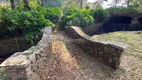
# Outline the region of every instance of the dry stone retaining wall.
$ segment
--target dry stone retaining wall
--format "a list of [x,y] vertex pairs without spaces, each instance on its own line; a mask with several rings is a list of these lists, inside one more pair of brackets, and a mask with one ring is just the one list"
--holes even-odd
[[48,73],[47,75],[48,64],[47,64],[50,59],[51,55],[51,44],[52,32],[51,28],[45,28],[42,39],[41,39],[37,45],[38,46],[34,46],[27,50],[23,52],[18,52],[14,54],[9,58],[3,62],[0,66],[2,68],[4,68],[7,73],[12,79],[13,80],[47,80],[47,77]]
[[115,69],[119,68],[121,57],[124,52],[124,49],[125,47],[119,44],[109,43],[107,42],[97,41],[93,39],[89,36],[87,35],[83,32],[82,31],[79,27],[72,26],[66,29],[67,36],[68,35],[74,39],[75,39],[74,43],[78,45],[83,51],[89,54],[97,59],[98,59],[105,64],[113,68],[114,69]]
[[[18,52],[26,50],[29,48],[30,48],[31,45],[29,41],[28,41],[23,37],[18,37],[14,38],[2,39],[0,41],[0,57],[10,55],[16,52]],[[40,39],[41,39],[41,35],[40,34],[38,39],[34,39],[34,44],[37,44]]]

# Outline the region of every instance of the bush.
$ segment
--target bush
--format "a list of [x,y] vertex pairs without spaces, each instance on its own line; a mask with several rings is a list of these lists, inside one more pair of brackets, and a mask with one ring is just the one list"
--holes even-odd
[[93,17],[95,20],[95,22],[100,22],[104,21],[108,16],[109,18],[109,14],[107,10],[102,9],[98,9],[94,10],[92,9],[90,12],[90,13]]
[[38,35],[41,31],[41,29],[42,29],[47,26],[53,26],[53,24],[50,20],[46,20],[42,14],[40,12],[31,10],[31,11],[24,12],[24,11],[20,13],[18,22],[16,23],[18,23],[23,34],[26,38],[27,39],[29,40],[32,39]]
[[62,15],[63,14],[61,9],[59,8],[49,8],[41,7],[37,7],[37,10],[41,12],[45,17],[47,19],[48,19],[54,23],[57,23],[60,18]]
[[41,31],[41,29],[42,29],[47,26],[53,26],[53,23],[51,21],[44,18],[44,15],[41,15],[43,14],[35,10],[25,11],[12,10],[14,11],[10,10],[12,9],[1,8],[0,11],[0,38],[6,38],[11,37],[24,36],[27,40],[31,40],[38,35]]
[[[12,31],[8,30],[8,27],[12,25],[12,22],[9,21],[9,16],[10,18],[12,14],[12,10],[8,8],[2,8],[1,6],[0,11],[0,38],[4,38],[3,37],[7,38],[9,36],[13,37],[11,36],[13,36]],[[14,12],[14,14],[15,14],[15,13]]]
[[76,26],[85,27],[92,23],[93,23],[93,18],[89,13],[88,11],[82,10],[75,8],[71,8],[66,12],[65,17],[63,21],[64,21],[65,25],[72,26]]
[[139,13],[141,11],[136,8],[132,7],[110,7],[112,8],[108,8],[107,10],[110,14],[119,13]]

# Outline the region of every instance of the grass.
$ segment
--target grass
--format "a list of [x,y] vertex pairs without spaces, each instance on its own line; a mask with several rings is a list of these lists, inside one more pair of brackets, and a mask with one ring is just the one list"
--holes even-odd
[[23,55],[28,56],[33,53],[23,53]]
[[10,76],[9,76],[3,68],[0,68],[0,80],[11,80]]
[[95,39],[105,41],[110,41],[121,42],[125,44],[127,44],[131,47],[130,48],[129,47],[130,51],[134,52],[138,52],[141,53],[142,51],[142,32],[136,32],[132,31],[134,32],[116,32],[105,34],[97,35],[96,37],[96,35],[92,37]]
[[124,70],[124,73],[122,73],[119,75],[116,76],[125,76],[125,80],[127,78],[129,80],[141,80],[142,78],[142,32],[140,31],[135,31],[129,32],[131,31],[124,31],[126,32],[120,31],[122,32],[115,32],[104,34],[91,36],[95,39],[98,40],[106,41],[110,41],[121,42],[121,43],[129,45],[127,49],[125,54],[124,54],[122,58],[120,67]]

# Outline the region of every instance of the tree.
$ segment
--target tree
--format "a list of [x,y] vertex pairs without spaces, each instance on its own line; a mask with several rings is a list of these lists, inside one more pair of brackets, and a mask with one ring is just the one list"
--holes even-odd
[[62,0],[62,9],[66,11],[68,9],[71,7],[79,7],[78,3],[79,5],[79,1],[77,0]]
[[77,7],[83,9],[81,8],[86,8],[84,6],[86,1],[88,0],[62,0],[62,9],[65,10],[66,10],[71,7]]
[[28,0],[23,0],[24,6],[26,8],[29,10],[31,9],[29,5],[29,4]]
[[80,5],[81,10],[82,9],[84,4],[84,2],[88,1],[86,0],[77,0],[77,3],[81,4]]
[[15,7],[14,0],[10,0],[11,8],[14,9]]
[[44,0],[39,0],[40,3],[43,7],[44,5]]
[[80,7],[82,10],[83,6],[83,0],[80,0]]
[[[97,8],[95,9],[100,8],[101,8],[103,4],[103,1],[105,0],[97,0],[97,1],[91,4],[92,8]],[[90,4],[89,3],[89,5],[90,5]]]
[[43,3],[45,7],[61,7],[61,0],[41,0],[45,3]]
[[129,6],[134,3],[134,0],[127,0],[126,3],[127,3],[127,7],[131,7]]
[[130,0],[127,0],[127,7],[131,6],[130,5]]
[[115,8],[117,6],[118,2],[118,0],[115,0]]
[[92,8],[97,8],[95,9],[100,8],[102,7],[102,6],[98,1],[93,3],[94,7]]

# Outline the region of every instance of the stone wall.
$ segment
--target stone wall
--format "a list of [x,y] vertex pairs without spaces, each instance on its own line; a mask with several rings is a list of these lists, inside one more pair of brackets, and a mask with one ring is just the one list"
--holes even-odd
[[[20,52],[26,50],[31,47],[30,41],[28,41],[23,37],[18,37],[14,38],[2,39],[0,41],[0,57],[3,56],[11,55],[12,54],[16,52]],[[39,41],[41,38],[41,37],[40,35],[38,39],[34,39],[34,44],[36,45]]]
[[95,34],[100,34],[101,33],[101,29],[104,23],[94,23],[88,26],[83,29],[84,33],[85,33],[90,36],[94,35]]
[[111,14],[110,13],[111,17],[121,16],[121,17],[125,16],[133,18],[132,19],[131,25],[132,24],[138,24],[140,22],[138,20],[141,16],[142,18],[142,14],[140,13],[114,13],[116,14]]
[[45,28],[42,38],[36,46],[34,46],[23,52],[18,52],[14,54],[6,60],[0,65],[0,67],[4,69],[9,76],[10,76],[12,80],[47,80],[47,70],[49,62],[51,55],[51,44],[52,32],[51,28]]
[[119,68],[121,57],[124,52],[124,48],[126,48],[120,44],[116,44],[107,42],[97,41],[93,39],[89,36],[87,35],[83,32],[82,31],[79,27],[72,26],[66,29],[67,36],[68,35],[74,39],[74,43],[80,47],[83,51],[89,54],[93,57],[99,60],[105,64],[113,68],[114,69],[115,69]]
[[83,31],[87,34],[91,36],[95,34],[107,33],[111,32],[120,31],[138,31],[142,30],[142,24],[128,24],[114,23],[104,22],[106,23],[98,23],[92,24],[83,29]]
[[83,30],[86,34],[91,35],[97,34],[100,33],[98,34],[103,33],[105,33],[117,31],[137,31],[142,30],[142,21],[141,17],[142,19],[142,14],[140,13],[117,13],[113,14],[110,14],[110,17],[109,17],[104,21],[100,23],[94,23],[84,28]]

